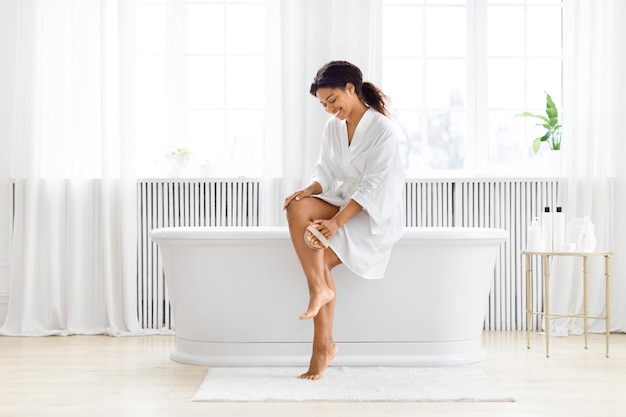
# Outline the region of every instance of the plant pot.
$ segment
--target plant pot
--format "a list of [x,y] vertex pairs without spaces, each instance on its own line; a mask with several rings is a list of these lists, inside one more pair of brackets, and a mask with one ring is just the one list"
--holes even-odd
[[182,176],[183,173],[189,164],[190,158],[190,154],[168,154],[169,164],[169,173],[170,177],[174,177],[174,178]]
[[544,159],[545,157],[544,163],[547,167],[548,172],[550,176],[559,177],[561,172],[561,154],[560,150],[551,150],[544,152]]
[[538,174],[539,172],[542,176],[555,177],[559,177],[561,172],[561,152],[558,150],[542,149],[534,156]]

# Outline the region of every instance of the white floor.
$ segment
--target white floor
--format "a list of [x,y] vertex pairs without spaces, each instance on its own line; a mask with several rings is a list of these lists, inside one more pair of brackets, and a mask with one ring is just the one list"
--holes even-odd
[[186,416],[270,416],[274,417],[343,416],[513,416],[572,416],[626,416],[626,334],[611,335],[611,357],[604,357],[604,335],[591,335],[588,350],[583,349],[583,337],[551,338],[551,358],[545,358],[545,336],[533,334],[531,350],[526,348],[525,332],[484,332],[484,341],[488,356],[487,360],[471,366],[479,366],[517,400],[513,403],[198,403],[189,401],[205,375],[206,368],[173,362],[167,357],[174,338],[166,336],[114,338],[105,336],[87,336],[32,338],[0,337],[0,417],[69,416],[159,417]]

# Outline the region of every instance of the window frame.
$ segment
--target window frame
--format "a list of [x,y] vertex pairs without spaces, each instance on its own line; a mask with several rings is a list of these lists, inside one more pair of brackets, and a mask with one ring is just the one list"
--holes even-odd
[[[560,85],[558,93],[551,95],[557,104],[562,103],[563,55],[563,8],[562,1],[556,0],[546,3],[530,0],[469,0],[465,2],[457,0],[383,0],[382,14],[387,7],[414,5],[425,8],[442,8],[465,7],[467,40],[466,49],[466,105],[465,109],[466,121],[464,165],[463,169],[407,169],[407,176],[412,177],[454,178],[459,177],[531,177],[552,176],[554,171],[545,166],[547,160],[532,159],[532,155],[523,155],[519,163],[511,165],[490,163],[489,159],[490,131],[489,121],[491,112],[497,110],[489,107],[488,96],[488,69],[490,56],[488,49],[488,13],[490,7],[524,7],[524,54],[514,56],[524,60],[524,103],[520,108],[514,110],[519,112],[528,111],[541,114],[545,109],[538,107],[532,108],[527,95],[528,75],[528,60],[540,58],[559,59],[561,64]],[[559,6],[561,10],[561,50],[559,55],[549,55],[545,56],[529,53],[527,47],[529,26],[527,12],[529,7],[545,7],[554,7]],[[532,131],[534,123],[528,121],[524,126],[524,137],[529,137],[527,142],[529,149],[534,137]],[[427,108],[422,102],[422,108],[417,110],[423,119],[432,109]],[[425,63],[429,60],[440,58],[428,56],[423,50],[421,57]],[[385,60],[390,58],[382,51],[381,57],[383,73],[385,69]],[[529,161],[540,165],[531,164],[534,168],[528,169]],[[427,129],[422,122],[422,133]],[[424,72],[424,85],[428,82]],[[424,41],[428,35],[423,33]]]
[[[267,0],[138,0],[138,5],[159,6],[165,15],[166,25],[164,36],[165,41],[164,50],[159,53],[148,53],[136,52],[136,57],[149,56],[162,58],[165,63],[165,75],[164,83],[167,87],[164,102],[154,107],[143,107],[138,104],[138,111],[152,109],[156,112],[162,112],[166,119],[163,138],[154,144],[159,150],[150,149],[154,166],[149,166],[149,161],[142,161],[139,176],[149,178],[167,176],[168,148],[189,148],[193,162],[182,175],[186,177],[200,177],[208,175],[216,175],[221,177],[258,176],[262,171],[262,162],[260,167],[254,162],[246,166],[247,154],[235,155],[232,149],[237,146],[237,135],[229,130],[232,126],[233,114],[251,112],[256,114],[256,119],[265,120],[267,111],[265,98],[259,99],[261,106],[252,106],[248,103],[244,106],[230,104],[228,90],[225,86],[219,105],[197,106],[189,102],[188,91],[189,85],[189,58],[211,58],[222,59],[223,77],[221,83],[228,86],[231,61],[248,58],[260,59],[264,65],[256,71],[264,71],[258,79],[266,80],[267,42],[263,42],[263,51],[251,53],[233,52],[227,46],[229,8],[242,6],[267,7]],[[221,53],[212,52],[202,53],[188,50],[187,34],[188,28],[188,8],[202,5],[219,6],[224,7],[223,20],[224,43]],[[211,131],[203,132],[215,142],[205,146],[210,152],[201,151],[199,155],[197,151],[199,141],[193,137],[198,137],[200,132],[190,132],[189,124],[193,122],[194,112],[222,112],[221,123],[217,131],[225,133],[219,138],[211,135]],[[149,139],[138,132],[138,153],[142,154]],[[261,140],[257,148],[264,149],[265,133],[262,129],[260,132]],[[212,148],[221,149],[221,154],[211,159]],[[156,162],[156,154],[162,150],[162,158]],[[163,143],[168,138],[175,138],[167,143]],[[245,121],[240,125],[245,127]]]

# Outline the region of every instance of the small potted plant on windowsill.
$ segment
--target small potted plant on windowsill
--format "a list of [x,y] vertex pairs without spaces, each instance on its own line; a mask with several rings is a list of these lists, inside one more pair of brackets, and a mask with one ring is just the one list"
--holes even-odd
[[185,147],[172,147],[169,152],[167,156],[169,161],[170,166],[169,175],[172,177],[180,177],[182,173],[187,167],[190,161],[191,153],[189,149]]
[[542,142],[546,142],[550,150],[556,151],[560,150],[561,144],[561,127],[558,110],[554,102],[549,94],[545,91],[546,97],[546,106],[545,115],[526,112],[516,115],[518,116],[535,118],[541,121],[537,126],[542,126],[545,130],[542,136],[536,137],[533,141],[532,147],[535,154],[539,151]]

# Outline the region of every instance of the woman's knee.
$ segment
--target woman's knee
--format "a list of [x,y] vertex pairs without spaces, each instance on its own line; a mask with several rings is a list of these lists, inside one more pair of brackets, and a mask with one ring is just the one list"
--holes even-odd
[[286,208],[288,222],[299,221],[310,222],[317,219],[328,219],[335,215],[339,210],[339,208],[319,199],[312,197],[308,197],[300,200],[292,200]]
[[312,210],[306,199],[301,200],[292,200],[289,204],[286,209],[286,214],[288,221],[297,220],[303,220],[312,221]]

